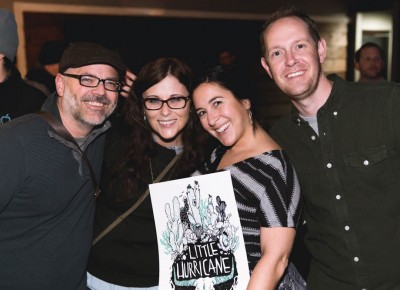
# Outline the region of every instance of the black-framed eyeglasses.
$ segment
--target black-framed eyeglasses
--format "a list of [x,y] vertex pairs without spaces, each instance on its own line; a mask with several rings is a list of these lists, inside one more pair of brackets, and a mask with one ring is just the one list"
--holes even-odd
[[188,101],[189,101],[189,97],[180,96],[176,96],[170,98],[166,100],[162,100],[158,98],[154,97],[150,97],[143,99],[143,103],[146,109],[149,110],[158,110],[162,108],[165,102],[169,108],[172,109],[180,109],[185,108]]
[[98,86],[100,82],[103,82],[105,90],[116,92],[120,91],[121,87],[121,83],[117,81],[108,79],[101,79],[94,76],[88,75],[79,75],[66,73],[62,73],[62,75],[69,77],[74,78],[79,80],[80,85],[93,88]]

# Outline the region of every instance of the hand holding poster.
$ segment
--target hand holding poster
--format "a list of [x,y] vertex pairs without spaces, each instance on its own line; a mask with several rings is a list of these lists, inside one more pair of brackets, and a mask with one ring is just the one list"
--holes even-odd
[[249,272],[244,242],[229,170],[211,174],[164,182],[150,185],[150,193],[156,226],[159,254],[160,273],[159,282],[159,289],[165,290],[170,289],[178,290],[182,289],[199,290],[230,289],[241,290],[246,289],[249,278]]

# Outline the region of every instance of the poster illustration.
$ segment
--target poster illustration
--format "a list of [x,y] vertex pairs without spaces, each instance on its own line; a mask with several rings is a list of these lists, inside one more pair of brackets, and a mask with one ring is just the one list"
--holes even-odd
[[245,290],[249,280],[249,271],[244,243],[229,170],[216,173],[163,182],[150,185],[150,193],[156,225],[160,265],[159,289],[190,290]]

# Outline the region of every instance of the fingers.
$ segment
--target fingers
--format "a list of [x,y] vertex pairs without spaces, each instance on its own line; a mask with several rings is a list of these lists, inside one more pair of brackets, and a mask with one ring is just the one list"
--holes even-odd
[[122,87],[121,88],[120,95],[123,97],[128,97],[130,91],[134,81],[137,78],[136,75],[131,72],[132,71],[127,70],[126,73],[125,78],[125,82],[124,82]]
[[136,75],[131,72],[132,71],[127,70],[126,73],[126,78],[130,80],[131,80],[132,83],[137,77],[136,76]]

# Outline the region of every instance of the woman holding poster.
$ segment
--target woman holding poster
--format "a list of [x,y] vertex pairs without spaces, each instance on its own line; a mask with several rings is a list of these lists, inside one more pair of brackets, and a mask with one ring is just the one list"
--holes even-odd
[[[170,165],[172,160],[177,161],[166,173],[162,181],[189,176],[203,159],[204,148],[200,142],[203,131],[194,112],[190,109],[191,71],[185,63],[175,58],[160,58],[146,64],[139,72],[123,109],[123,115],[113,121],[113,132],[107,138],[102,180],[102,192],[98,201],[95,222],[95,236],[99,233],[139,200],[144,194],[149,184],[153,183],[164,169]],[[88,288],[93,289],[158,289],[159,271],[157,239],[150,196],[147,196],[140,205],[119,224],[93,246],[88,265]],[[174,158],[179,154],[179,159]]]
[[301,213],[301,194],[296,174],[285,153],[260,125],[251,109],[251,104],[245,82],[235,71],[217,67],[210,70],[200,78],[194,89],[193,96],[193,103],[197,114],[204,129],[221,143],[213,152],[209,160],[199,172],[203,174],[226,170],[230,171],[241,223],[251,276],[247,289],[305,289],[305,282],[294,266],[288,261]]

